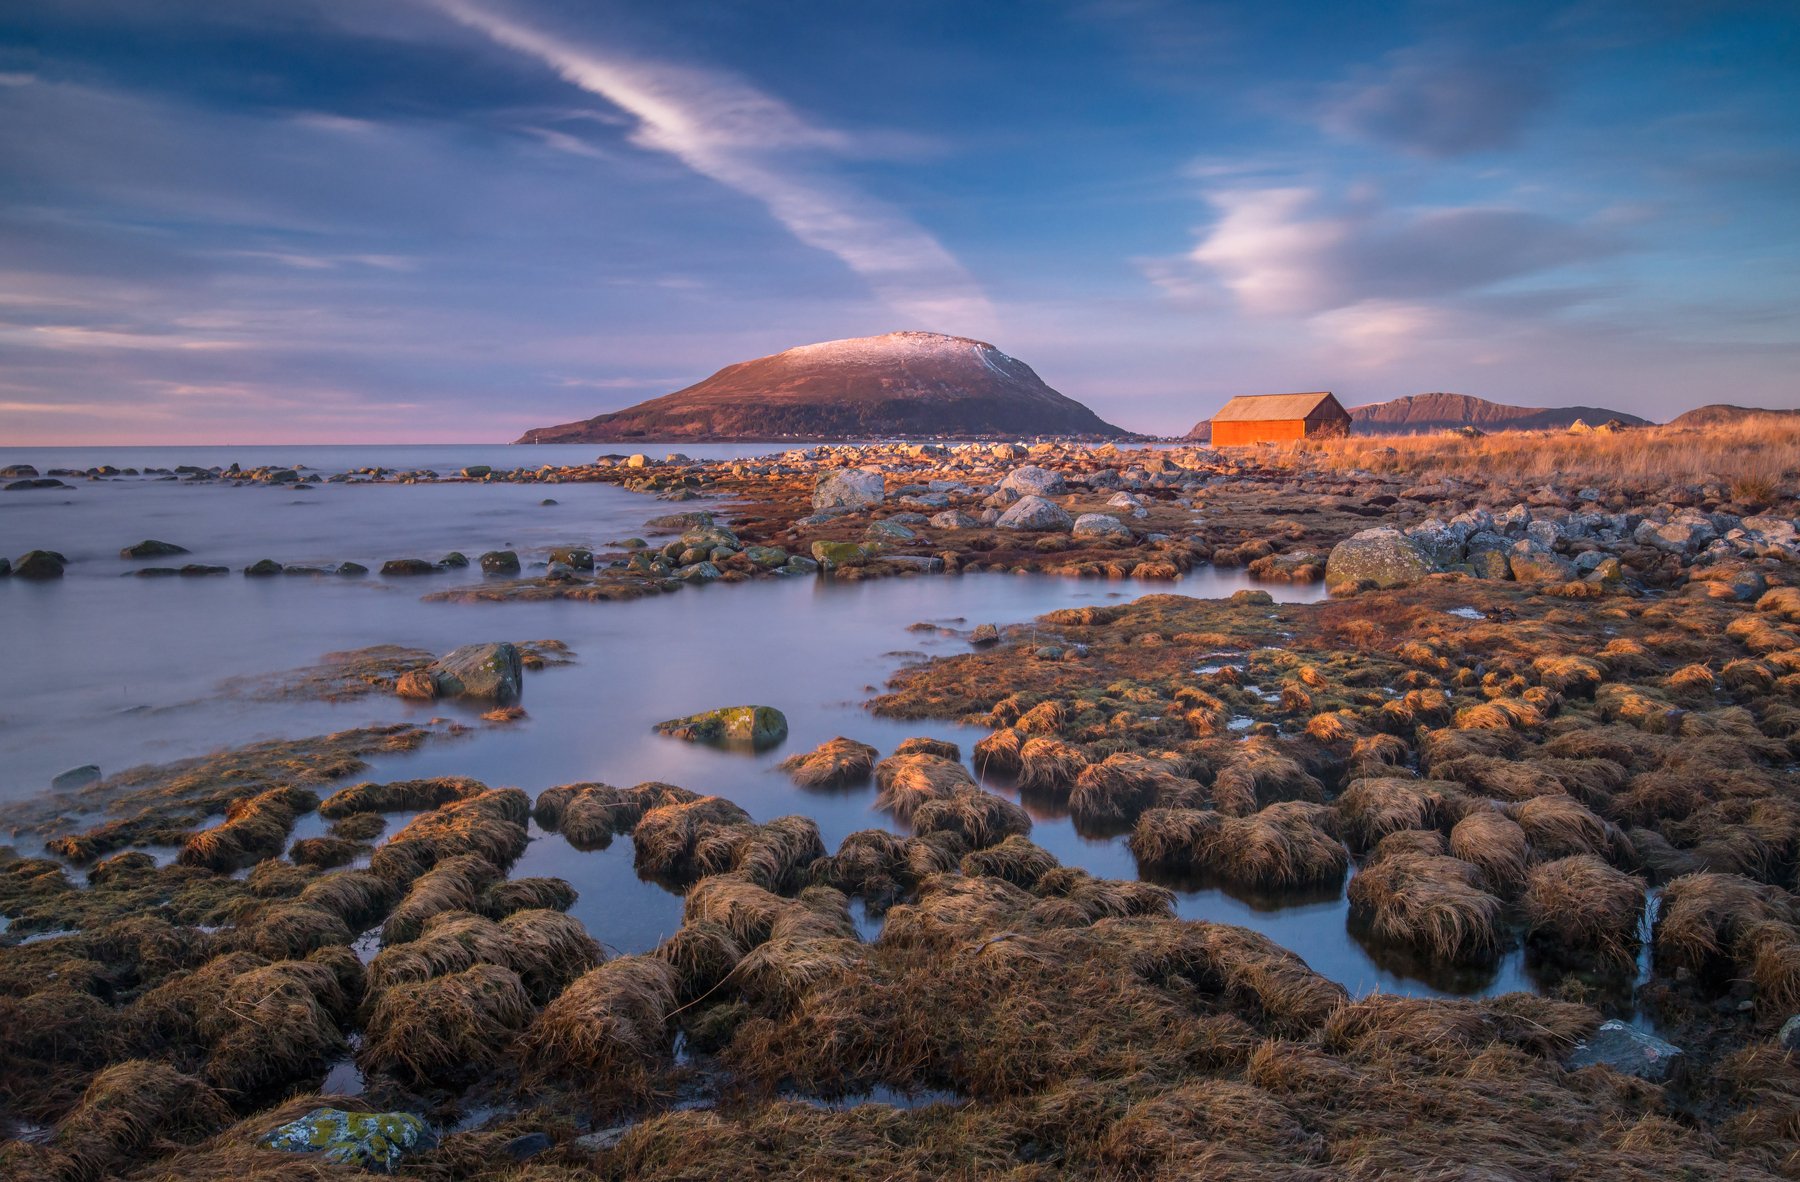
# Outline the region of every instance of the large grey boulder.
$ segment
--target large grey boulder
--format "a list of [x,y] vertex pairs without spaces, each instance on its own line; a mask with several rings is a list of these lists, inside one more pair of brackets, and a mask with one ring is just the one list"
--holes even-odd
[[512,643],[498,642],[457,647],[427,668],[439,697],[469,697],[504,703],[515,701],[519,697],[522,683],[522,661],[517,649]]
[[1432,561],[1422,548],[1398,529],[1391,527],[1379,527],[1360,532],[1335,545],[1327,561],[1325,580],[1327,591],[1352,588],[1366,581],[1383,588],[1402,586],[1420,580],[1435,570]]
[[1118,518],[1110,515],[1094,513],[1082,514],[1074,520],[1072,531],[1073,536],[1077,538],[1102,540],[1113,539],[1128,541],[1133,537],[1131,529]]
[[1652,1081],[1660,1080],[1668,1074],[1673,1059],[1683,1053],[1679,1047],[1615,1019],[1604,1022],[1591,1037],[1572,1051],[1566,1065],[1571,1070],[1602,1064],[1624,1074]]
[[999,490],[1012,490],[1022,496],[1041,496],[1063,492],[1066,486],[1064,479],[1060,473],[1035,465],[1027,465],[1013,470],[1000,482]]
[[812,505],[815,510],[857,510],[881,504],[885,499],[885,476],[881,471],[865,468],[838,469],[821,477],[814,489]]
[[1030,531],[1049,531],[1069,529],[1074,523],[1069,514],[1059,506],[1039,496],[1028,495],[1023,497],[1004,512],[995,523],[1000,528]]

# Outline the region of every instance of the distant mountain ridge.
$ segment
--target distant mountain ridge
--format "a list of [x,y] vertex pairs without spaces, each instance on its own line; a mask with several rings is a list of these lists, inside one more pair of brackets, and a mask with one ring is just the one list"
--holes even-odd
[[1378,435],[1426,433],[1468,427],[1486,431],[1564,429],[1579,420],[1595,426],[1611,420],[1634,426],[1648,425],[1649,420],[1623,411],[1587,406],[1557,407],[1524,407],[1508,405],[1473,396],[1442,392],[1403,396],[1388,401],[1351,408],[1352,433]]
[[1720,426],[1738,422],[1748,418],[1767,415],[1788,416],[1800,415],[1800,409],[1776,409],[1745,407],[1729,404],[1708,404],[1685,412],[1670,421],[1669,425],[1679,427],[1705,427]]
[[935,333],[899,332],[877,336],[818,343],[727,366],[699,383],[626,409],[570,423],[528,430],[517,442],[736,441],[894,437],[1014,438],[1038,435],[1121,437],[1131,434],[1098,418],[1089,408],[1047,386],[1029,366],[983,341]]

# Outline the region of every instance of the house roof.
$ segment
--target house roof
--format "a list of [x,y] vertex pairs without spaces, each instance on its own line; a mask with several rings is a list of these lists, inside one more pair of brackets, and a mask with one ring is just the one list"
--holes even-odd
[[1211,423],[1304,419],[1318,410],[1328,401],[1335,405],[1335,400],[1330,392],[1236,396],[1212,416]]

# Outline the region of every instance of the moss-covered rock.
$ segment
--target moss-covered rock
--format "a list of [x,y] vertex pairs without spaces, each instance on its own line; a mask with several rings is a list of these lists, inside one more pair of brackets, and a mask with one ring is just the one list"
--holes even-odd
[[786,738],[788,730],[787,720],[781,711],[772,707],[747,705],[719,709],[659,723],[655,729],[661,734],[691,742],[739,745],[746,745],[759,750],[776,745]]

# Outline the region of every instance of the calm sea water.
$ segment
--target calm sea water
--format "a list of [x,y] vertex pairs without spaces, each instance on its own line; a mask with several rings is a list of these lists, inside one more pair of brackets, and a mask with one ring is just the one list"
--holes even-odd
[[[0,801],[36,795],[60,771],[92,762],[108,773],[274,737],[298,737],[368,723],[428,719],[455,710],[377,695],[338,704],[287,700],[261,691],[253,679],[310,664],[328,652],[391,643],[438,651],[477,641],[557,638],[577,650],[576,664],[526,675],[526,720],[375,761],[371,779],[460,774],[533,792],[578,779],[630,784],[654,778],[729,797],[761,819],[798,812],[815,818],[829,847],[857,829],[892,825],[873,808],[873,785],[827,793],[802,791],[774,767],[785,756],[842,734],[888,749],[922,733],[973,745],[982,730],[875,719],[863,705],[905,661],[965,650],[957,636],[910,626],[1025,622],[1051,609],[1169,591],[1214,598],[1247,586],[1241,571],[1198,570],[1176,585],[988,575],[841,584],[810,578],[693,588],[631,603],[454,604],[421,602],[421,594],[482,577],[471,570],[413,579],[310,577],[244,578],[235,570],[262,557],[306,565],[355,560],[376,569],[385,559],[514,547],[528,562],[561,544],[599,545],[634,534],[669,505],[609,486],[395,485],[240,488],[128,479],[84,482],[73,489],[0,494],[0,554],[56,548],[72,560],[62,581],[0,580],[8,676],[0,680]],[[1275,904],[1204,890],[1180,892],[1180,914],[1242,924],[1265,932],[1353,991],[1488,993],[1530,985],[1519,953],[1486,974],[1430,978],[1347,935],[1343,896]],[[582,891],[575,912],[605,944],[630,952],[651,947],[679,924],[680,898],[634,875],[628,838],[601,852],[577,852],[554,834],[537,834],[515,874],[560,874]],[[752,756],[677,743],[652,733],[657,720],[744,701],[776,705],[787,714],[792,734],[778,750]],[[543,449],[285,448],[266,460],[317,468],[453,466]],[[1084,839],[1064,816],[1038,813],[1032,838],[1065,861],[1109,878],[1137,874],[1122,839]],[[135,579],[118,549],[148,537],[178,543],[194,552],[178,560],[230,565],[233,575],[200,579]],[[125,466],[265,462],[248,449],[144,449],[132,458],[94,453],[87,462]],[[1279,599],[1311,600],[1316,587],[1268,586]],[[0,462],[35,462],[28,453],[7,453]]]

